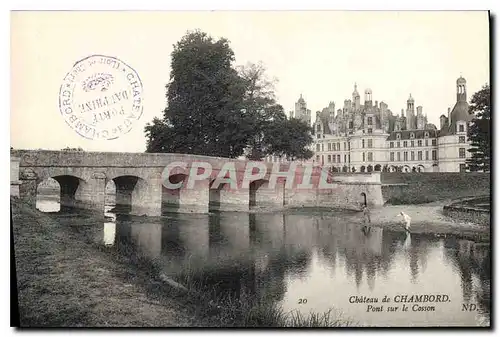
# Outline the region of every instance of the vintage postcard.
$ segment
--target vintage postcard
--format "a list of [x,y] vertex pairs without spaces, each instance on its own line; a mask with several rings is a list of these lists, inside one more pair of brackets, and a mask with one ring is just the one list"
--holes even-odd
[[10,191],[12,239],[12,327],[37,327],[491,327],[491,257],[490,12],[481,11],[11,11],[11,104]]

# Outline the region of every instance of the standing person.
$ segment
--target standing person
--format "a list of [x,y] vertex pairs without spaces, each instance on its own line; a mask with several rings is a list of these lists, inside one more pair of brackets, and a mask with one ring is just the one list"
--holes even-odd
[[401,211],[399,215],[400,216],[402,217],[402,223],[405,229],[408,233],[410,233],[411,219],[411,217],[405,213]]
[[366,204],[366,203],[362,206],[364,218],[364,222],[367,223],[365,222],[371,223],[370,211]]
[[371,226],[368,225],[371,224],[370,212],[367,206],[366,202],[362,204],[363,217],[364,217],[363,221],[364,225],[362,229],[365,235],[366,234],[371,231]]

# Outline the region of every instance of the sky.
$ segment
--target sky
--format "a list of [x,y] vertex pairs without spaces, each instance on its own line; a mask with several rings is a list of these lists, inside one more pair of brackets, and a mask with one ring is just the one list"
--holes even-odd
[[[278,79],[275,89],[278,102],[289,112],[302,93],[314,118],[316,112],[334,101],[337,109],[342,107],[344,99],[350,99],[355,82],[363,102],[365,88],[372,88],[373,100],[386,102],[394,114],[405,108],[410,92],[415,101],[415,107],[422,106],[430,122],[439,125],[439,116],[456,102],[456,79],[460,76],[466,77],[468,98],[489,81],[489,28],[488,13],[457,11],[441,12],[293,11],[246,12],[242,11],[170,12],[37,12],[26,12],[11,12],[11,146],[17,149],[61,149],[67,147],[80,147],[88,151],[144,152],[146,145],[144,126],[155,117],[161,117],[166,104],[165,87],[169,80],[170,56],[174,45],[189,30],[200,29],[216,38],[227,37],[235,54],[235,65],[261,62],[266,66],[268,76]],[[80,136],[66,124],[59,110],[59,91],[64,78],[76,62],[93,54],[117,57],[135,70],[143,85],[143,114],[133,125],[130,132],[113,140],[89,140]]]

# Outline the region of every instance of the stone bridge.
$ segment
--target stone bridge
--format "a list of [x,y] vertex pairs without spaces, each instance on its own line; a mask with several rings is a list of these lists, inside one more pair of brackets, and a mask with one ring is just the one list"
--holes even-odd
[[[321,166],[312,168],[293,163],[269,163],[182,154],[48,151],[44,150],[12,150],[11,155],[11,191],[13,184],[19,185],[19,197],[34,206],[36,202],[37,188],[40,183],[49,178],[55,179],[60,185],[60,206],[96,210],[103,213],[107,183],[113,181],[116,188],[116,204],[127,208],[131,214],[138,215],[158,216],[165,212],[198,213],[207,213],[212,210],[227,211],[247,211],[253,207],[266,207],[279,208],[295,206],[350,208],[356,207],[366,199],[368,205],[383,206],[380,178],[380,173],[338,173],[323,175]],[[259,178],[245,183],[245,170]],[[248,169],[249,165],[265,167],[265,171],[258,177],[259,169]],[[294,172],[295,180],[279,174],[290,170]],[[165,168],[169,165],[173,167],[165,177]],[[327,185],[320,188],[322,178]],[[207,162],[211,169],[203,169]],[[198,177],[189,182],[194,173]]]

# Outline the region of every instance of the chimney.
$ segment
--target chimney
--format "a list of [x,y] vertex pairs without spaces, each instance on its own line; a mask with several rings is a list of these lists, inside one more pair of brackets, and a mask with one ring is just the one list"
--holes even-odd
[[449,121],[450,119],[450,110],[451,110],[449,106],[448,108],[448,114],[447,117]]
[[440,130],[444,129],[447,125],[448,124],[448,120],[446,116],[444,114],[440,116]]

